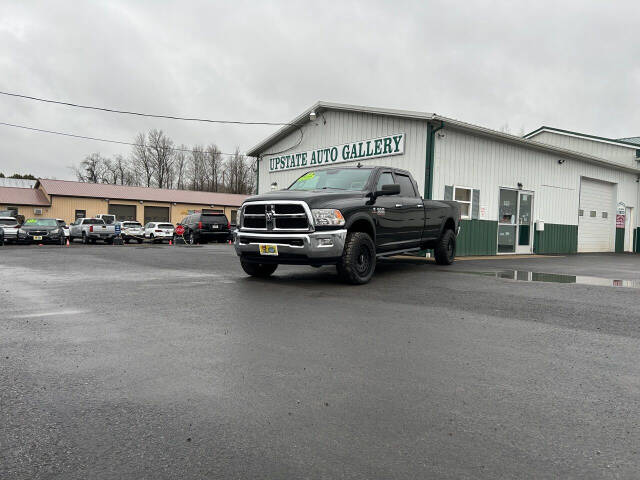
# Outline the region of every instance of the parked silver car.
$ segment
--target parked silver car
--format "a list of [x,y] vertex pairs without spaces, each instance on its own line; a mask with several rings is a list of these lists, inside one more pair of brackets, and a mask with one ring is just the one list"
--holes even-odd
[[4,233],[4,242],[16,242],[17,240],[19,225],[19,223],[16,218],[12,217],[0,217],[0,228],[2,228]]

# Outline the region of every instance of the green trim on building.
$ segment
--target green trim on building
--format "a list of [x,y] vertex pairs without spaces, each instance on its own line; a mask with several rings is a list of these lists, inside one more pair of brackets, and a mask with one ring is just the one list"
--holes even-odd
[[498,222],[485,220],[460,220],[460,232],[457,238],[456,251],[456,256],[491,255],[496,255],[497,251],[497,238]]
[[534,231],[534,253],[539,254],[573,254],[577,253],[578,239],[578,225],[573,225],[555,224],[545,223],[544,227],[544,231]]
[[427,123],[427,134],[426,153],[425,166],[424,189],[424,199],[433,199],[433,175],[435,151],[435,133],[444,127],[444,123],[442,121],[439,127],[435,128],[429,123]]
[[638,239],[639,238],[638,231],[640,228],[640,227],[633,230],[633,246],[632,250],[634,253],[638,253],[639,252]]
[[624,252],[625,230],[624,228],[616,228],[615,247],[615,252],[618,253],[622,253]]
[[260,157],[259,155],[256,159],[256,194],[260,193],[259,192],[259,179]]

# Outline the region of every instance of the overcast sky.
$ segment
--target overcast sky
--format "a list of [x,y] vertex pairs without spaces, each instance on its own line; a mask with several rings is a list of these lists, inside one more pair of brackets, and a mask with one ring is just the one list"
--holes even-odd
[[[538,1],[534,2],[368,1],[357,2],[177,1],[43,1],[3,0],[0,6],[0,90],[91,105],[164,114],[238,120],[287,122],[318,100],[432,112],[497,129],[507,123],[513,134],[534,129],[543,124],[604,136],[617,137],[640,135],[640,2]],[[75,109],[0,96],[0,121],[71,133],[133,142],[136,133],[154,128],[162,129],[178,144],[217,144],[224,152],[231,152],[238,146],[244,152],[277,127],[223,126],[141,118]],[[129,147],[66,138],[0,126],[0,172],[28,172],[37,176],[74,179],[69,167],[91,152],[129,155]]]

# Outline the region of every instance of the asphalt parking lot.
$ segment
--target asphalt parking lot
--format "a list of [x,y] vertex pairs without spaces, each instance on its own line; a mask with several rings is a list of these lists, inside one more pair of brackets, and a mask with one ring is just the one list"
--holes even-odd
[[[246,278],[230,245],[184,246],[0,246],[0,479],[339,478],[636,478],[640,467],[640,371],[638,364],[640,337],[640,255],[587,255],[553,258],[462,260],[447,269],[422,260],[402,259],[383,261],[369,286],[348,286],[338,283],[333,268],[280,267],[271,280]],[[559,276],[536,276],[527,272],[555,274]],[[588,278],[605,279],[594,285]]]

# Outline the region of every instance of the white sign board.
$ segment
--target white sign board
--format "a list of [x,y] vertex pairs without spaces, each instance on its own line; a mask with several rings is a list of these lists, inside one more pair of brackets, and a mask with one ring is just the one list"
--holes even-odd
[[401,133],[378,138],[354,142],[301,152],[284,154],[264,158],[268,163],[270,172],[330,165],[346,162],[369,159],[404,154],[405,134]]

